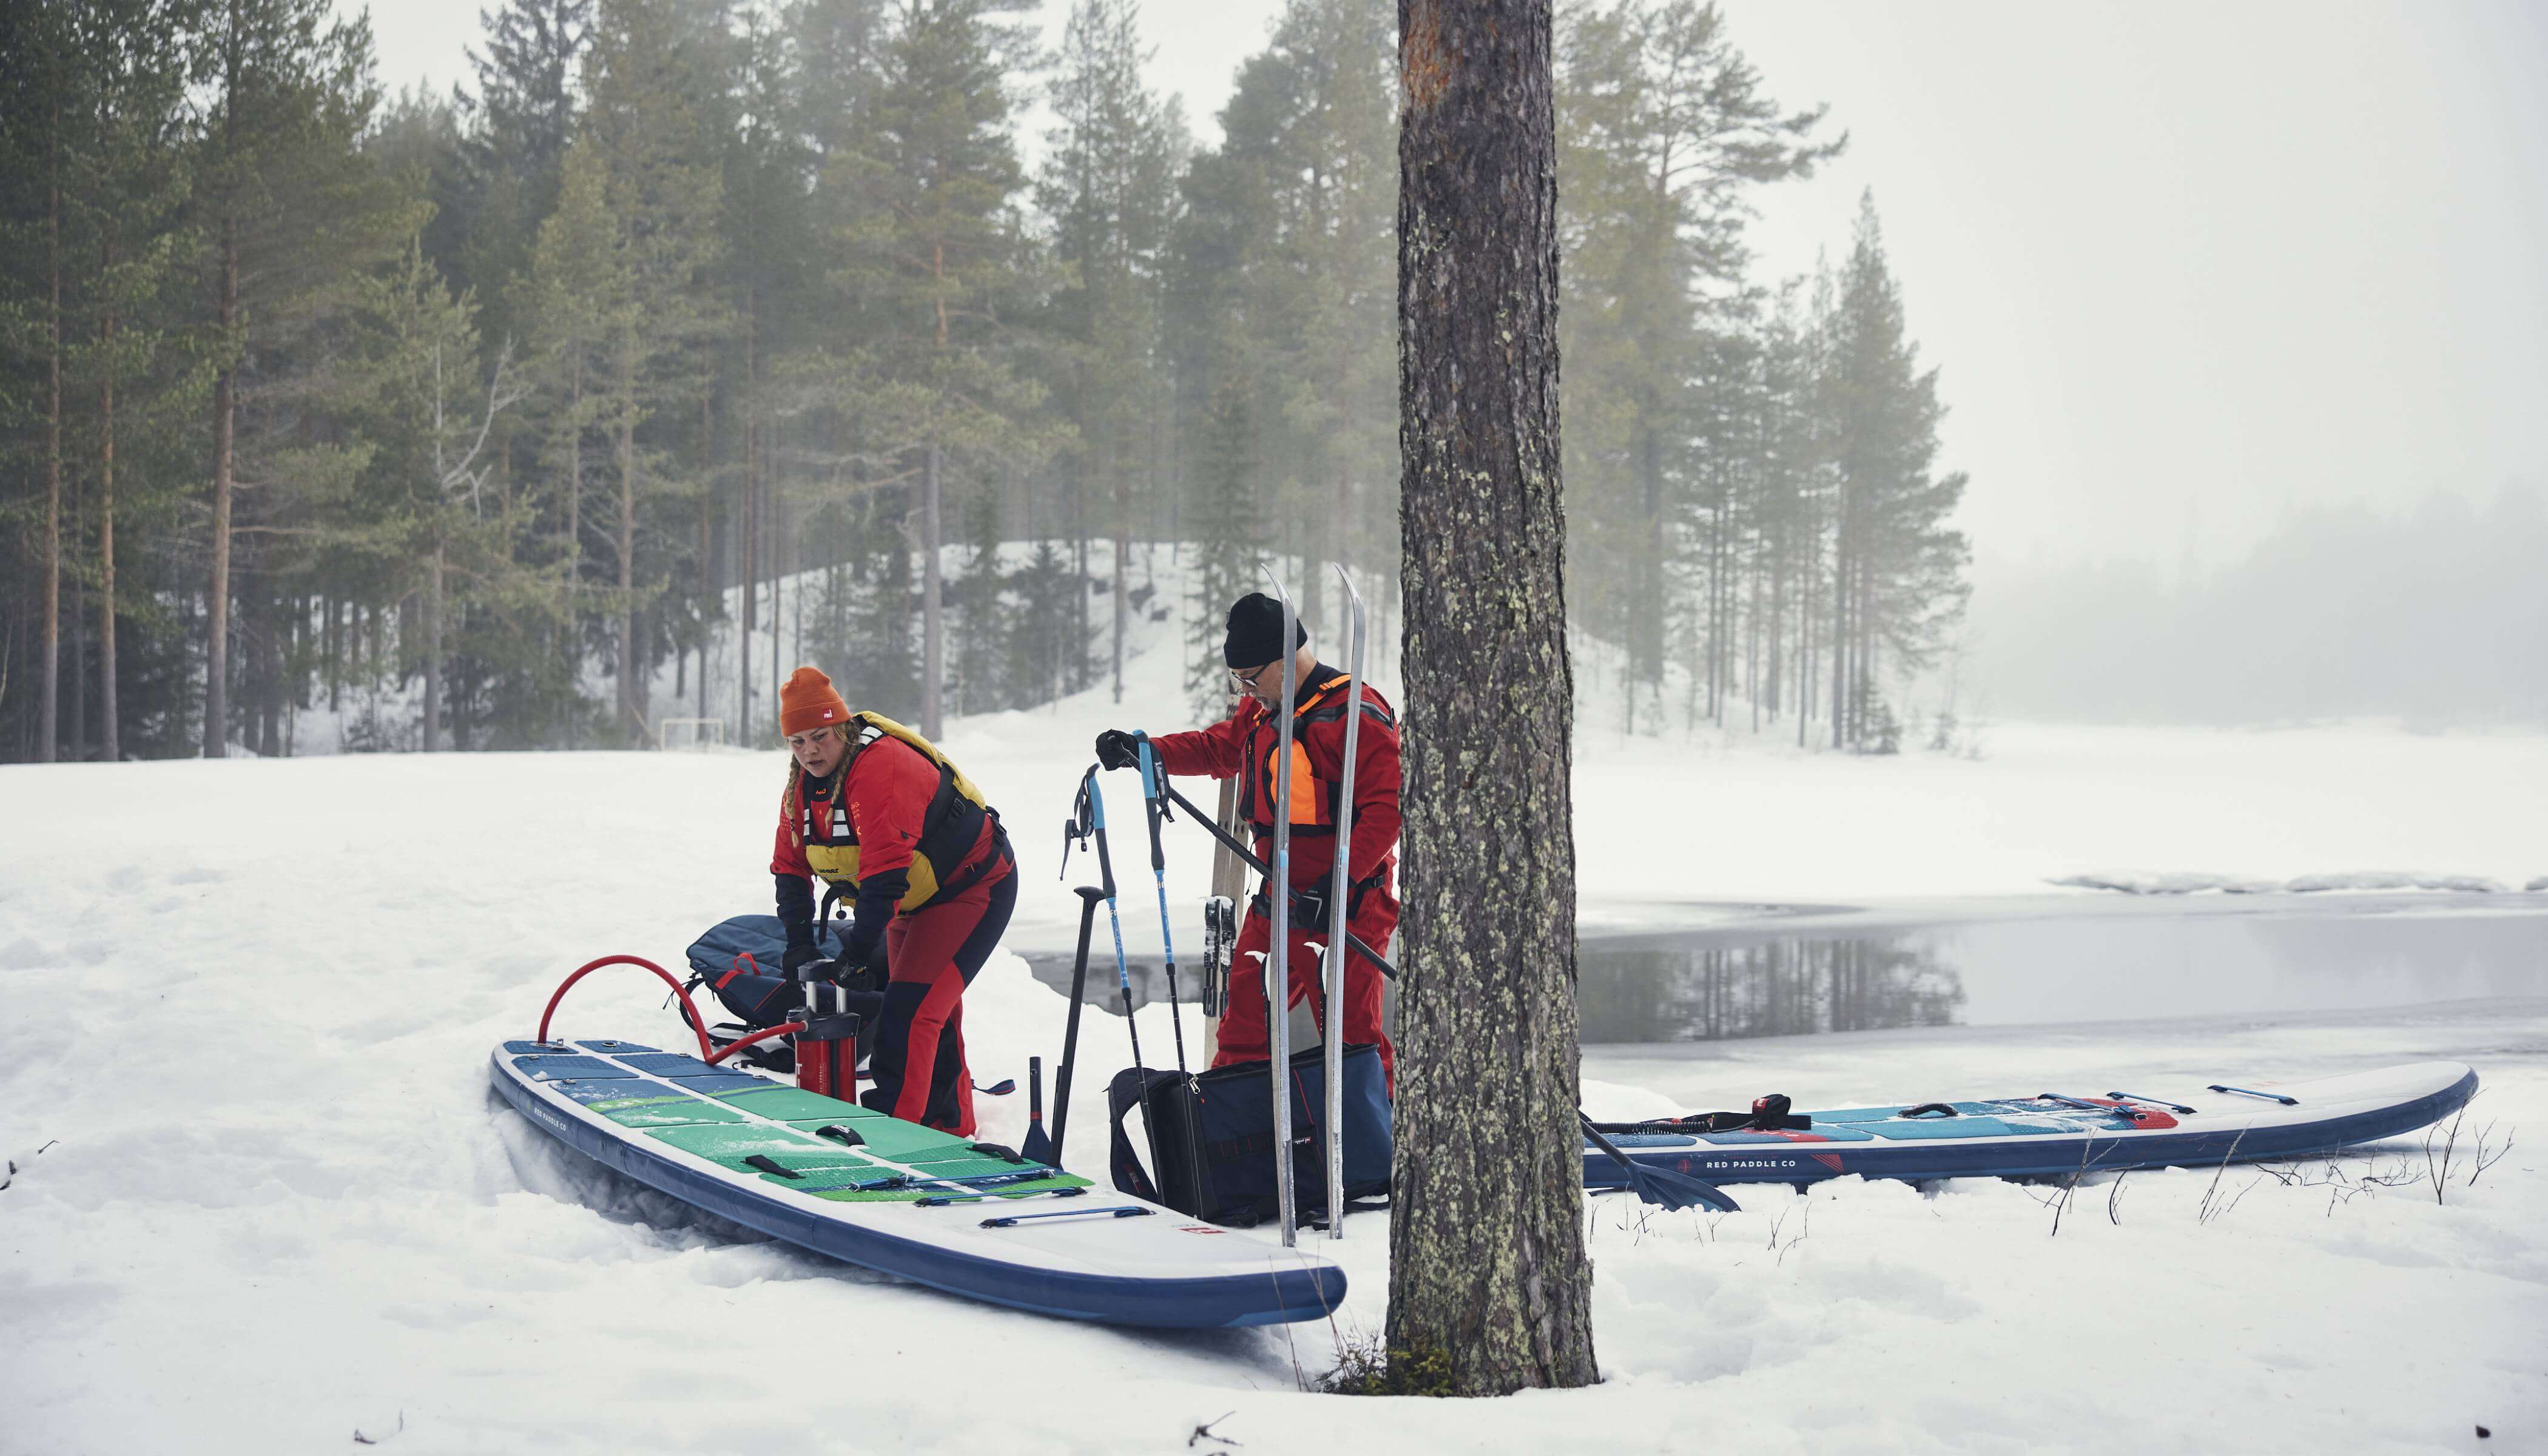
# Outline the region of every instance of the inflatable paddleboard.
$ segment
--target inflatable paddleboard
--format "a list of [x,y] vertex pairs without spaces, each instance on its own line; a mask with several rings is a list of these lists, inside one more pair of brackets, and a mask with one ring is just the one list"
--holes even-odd
[[852,1104],[678,1053],[616,1041],[511,1041],[492,1052],[494,1086],[531,1122],[582,1153],[698,1208],[819,1253],[968,1298],[1060,1318],[1138,1326],[1225,1327],[1324,1319],[1346,1294],[1344,1270],[1320,1258],[1193,1221],[1170,1209],[1093,1187],[1088,1180]]
[[[2118,1090],[2095,1096],[2053,1091],[2027,1097],[1810,1112],[1807,1128],[1689,1133],[1648,1128],[1610,1133],[1609,1140],[1632,1159],[1712,1183],[1765,1182],[1799,1183],[1844,1176],[1904,1179],[2044,1176],[2305,1156],[2417,1131],[2452,1116],[2477,1092],[2476,1071],[2457,1062],[2427,1062],[2305,1082],[2222,1084],[2157,1097]],[[1611,1158],[1587,1144],[1585,1175],[1590,1188],[1623,1187],[1626,1175]]]

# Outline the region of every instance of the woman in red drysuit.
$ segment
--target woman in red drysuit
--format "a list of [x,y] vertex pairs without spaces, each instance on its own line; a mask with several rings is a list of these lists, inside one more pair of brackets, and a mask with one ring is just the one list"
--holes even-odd
[[997,816],[967,778],[919,734],[872,713],[852,713],[824,674],[803,666],[782,686],[780,724],[794,759],[784,792],[771,867],[788,943],[783,964],[790,973],[817,956],[812,877],[855,888],[854,914],[839,966],[864,967],[881,939],[890,975],[869,1068],[874,1084],[860,1100],[871,1109],[970,1138],[976,1129],[961,1032],[961,995],[1004,933],[1016,899],[1015,862]]

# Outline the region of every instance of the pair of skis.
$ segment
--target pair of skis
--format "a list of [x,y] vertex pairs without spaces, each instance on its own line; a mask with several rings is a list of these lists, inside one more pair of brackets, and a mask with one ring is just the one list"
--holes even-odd
[[[1326,1224],[1329,1238],[1340,1239],[1344,1234],[1342,1023],[1350,899],[1350,855],[1361,697],[1367,641],[1367,610],[1342,564],[1335,568],[1348,601],[1349,631],[1344,743],[1334,836],[1335,848],[1324,944],[1319,945],[1324,989],[1322,1037],[1324,1099],[1322,1148],[1328,1206]],[[1296,604],[1268,564],[1262,568],[1282,606],[1283,687],[1278,719],[1273,848],[1265,885],[1272,916],[1270,951],[1264,964],[1275,1135],[1278,1213],[1284,1246],[1297,1244],[1297,1214],[1289,1075],[1290,819],[1293,732],[1299,694]]]

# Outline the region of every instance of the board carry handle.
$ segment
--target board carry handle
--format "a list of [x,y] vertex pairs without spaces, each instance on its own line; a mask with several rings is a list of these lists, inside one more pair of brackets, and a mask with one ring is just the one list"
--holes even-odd
[[2192,1107],[2138,1094],[2133,1094],[2121,1091],[2110,1091],[2107,1096],[2111,1098],[2148,1103],[2181,1115],[2196,1115],[2198,1110]]
[[2087,1111],[2108,1112],[2117,1110],[2108,1104],[2065,1094],[2043,1092],[2036,1095],[2035,1101],[2059,1103],[2071,1108]]
[[2222,1084],[2208,1084],[2207,1090],[2216,1092],[2239,1094],[2273,1101],[2284,1106],[2299,1106],[2299,1099],[2286,1095]]
[[1137,1206],[1118,1206],[1109,1208],[1077,1209],[1006,1216],[983,1220],[979,1227],[987,1228],[1004,1228],[1014,1227],[1026,1221],[1106,1216],[1118,1219],[1151,1216],[1155,1210]]
[[1960,1116],[1959,1111],[1950,1104],[1939,1102],[1933,1102],[1905,1109],[1895,1116],[1900,1119],[1918,1119],[1933,1114],[1945,1117],[1954,1117]]

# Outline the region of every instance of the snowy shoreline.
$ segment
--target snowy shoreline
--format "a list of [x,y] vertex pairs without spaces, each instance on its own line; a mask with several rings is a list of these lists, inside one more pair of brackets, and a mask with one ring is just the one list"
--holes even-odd
[[[1200,1422],[1255,1450],[1677,1448],[1696,1429],[1748,1450],[2472,1450],[2478,1421],[2504,1451],[2548,1433],[2536,1357],[2548,1294],[2548,983],[2540,997],[2329,1013],[1962,1028],[1587,1049],[1584,1098],[1605,1117],[1735,1104],[1771,1090],[1822,1107],[1871,1099],[2299,1076],[2435,1057],[2471,1062],[2486,1082],[2462,1136],[2520,1138],[2476,1184],[2366,1186],[2361,1175],[2423,1166],[2413,1141],[2342,1162],[2343,1184],[2167,1173],[2081,1189],[2055,1235],[2045,1189],[1995,1182],[1754,1190],[1724,1219],[1590,1204],[1600,1388],[1484,1403],[1329,1400],[1295,1393],[1386,1316],[1385,1221],[1355,1220],[1340,1250],[1353,1287],[1334,1324],[1177,1337],[1060,1324],[894,1284],[747,1237],[598,1173],[492,1098],[487,1049],[527,1030],[565,969],[615,949],[669,960],[715,918],[764,906],[778,754],[727,753],[398,756],[0,769],[14,834],[0,840],[0,1150],[22,1164],[0,1201],[0,1450],[342,1449],[354,1429],[417,1449],[600,1453],[828,1450],[1181,1451]],[[2164,902],[2044,885],[2086,864],[2213,864],[2286,878],[2337,864],[2425,864],[2512,882],[2547,867],[2548,739],[2434,739],[2337,729],[2272,736],[1999,727],[1990,759],[1875,761],[1589,740],[1576,761],[1587,928],[1678,901],[1859,907],[2006,896],[2107,913],[2238,905],[2234,896]],[[1053,835],[1094,729],[1142,718],[1088,701],[954,724],[949,749],[1003,804],[1023,864],[1021,919],[1076,924]],[[977,1081],[1056,1054],[1063,1000],[1001,955],[965,1000]],[[673,1043],[660,985],[638,975],[578,987],[560,1030]],[[1068,1161],[1102,1173],[1102,1076],[1081,1077]],[[1180,905],[1201,893],[1209,854],[1188,829],[1168,869]],[[1121,1064],[1120,1022],[1083,1028],[1085,1069]],[[984,1136],[1013,1139],[1026,1114],[1017,1097],[987,1101]],[[1164,1006],[1139,1011],[1144,1046],[1170,1045]],[[1156,918],[1130,913],[1127,942],[1154,949]]]

